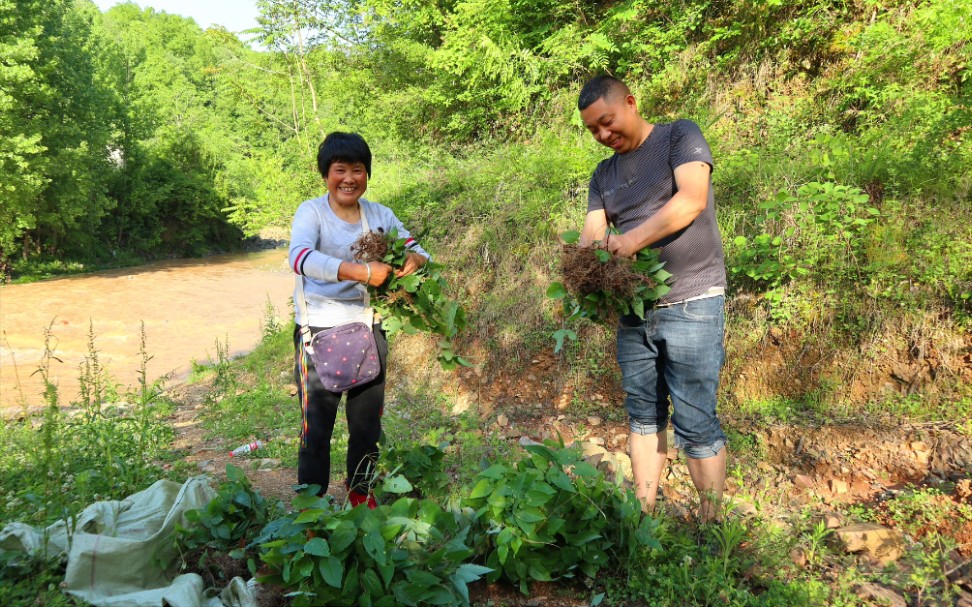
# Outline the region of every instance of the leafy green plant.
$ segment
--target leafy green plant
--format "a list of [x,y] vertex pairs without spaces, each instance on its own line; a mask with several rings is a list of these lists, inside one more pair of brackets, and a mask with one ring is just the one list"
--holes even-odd
[[868,205],[869,196],[856,187],[824,182],[810,182],[798,188],[794,195],[782,190],[759,207],[764,213],[756,221],[758,233],[752,237],[738,236],[733,240],[735,254],[729,270],[734,275],[747,277],[753,284],[776,288],[796,278],[824,268],[842,278],[850,270],[860,266],[856,261],[864,247],[863,233],[865,228],[881,215],[878,209]]
[[[466,326],[465,312],[459,304],[446,296],[448,285],[442,274],[442,266],[429,260],[415,272],[399,277],[393,274],[388,281],[377,287],[370,287],[372,305],[382,316],[383,327],[391,335],[400,331],[410,335],[419,332],[428,332],[440,337],[437,358],[443,368],[449,370],[461,366],[472,366],[467,360],[455,353],[453,340]],[[362,238],[366,239],[377,237],[385,242],[385,251],[377,255],[377,259],[398,269],[403,266],[409,251],[406,247],[406,239],[398,237],[397,228],[385,233],[372,232]],[[370,260],[367,256],[358,258]]]
[[417,495],[424,497],[441,497],[449,485],[449,476],[445,473],[443,460],[445,455],[443,449],[449,445],[443,442],[440,446],[415,444],[401,447],[391,446],[383,449],[379,462],[379,471],[383,471],[386,476],[400,475],[407,479],[414,488]]
[[230,552],[238,552],[273,516],[277,508],[254,489],[241,468],[227,463],[226,470],[227,480],[217,488],[217,494],[204,509],[187,510],[186,516],[189,526],[177,526],[177,545],[186,549],[208,548]]
[[293,605],[353,605],[364,606],[469,605],[468,584],[490,571],[485,567],[465,562],[474,553],[470,537],[474,523],[467,513],[446,511],[433,501],[404,498],[372,510],[362,506],[337,510],[328,499],[314,495],[318,487],[309,487],[292,502],[300,511],[274,521],[266,527],[258,540],[261,560],[270,567],[270,573],[259,580],[292,589]]
[[463,504],[474,509],[481,525],[487,530],[486,565],[494,571],[487,576],[492,582],[501,577],[518,584],[521,591],[527,595],[529,580],[548,581],[582,574],[592,579],[614,559],[623,559],[639,545],[652,545],[657,543],[651,532],[655,520],[641,517],[640,502],[629,492],[625,493],[584,460],[578,450],[565,448],[562,443],[555,448],[545,445],[526,446],[529,455],[515,463],[496,463],[479,473],[473,480],[473,487]]
[[[552,282],[546,291],[547,297],[562,301],[568,321],[584,318],[594,322],[605,323],[613,321],[617,315],[634,314],[643,319],[646,311],[671,289],[665,283],[672,275],[663,269],[657,250],[647,247],[638,252],[633,260],[616,257],[603,248],[577,248],[573,251],[579,253],[564,262],[564,282]],[[576,332],[561,328],[553,336],[556,341],[555,352],[559,352],[563,346],[564,339],[576,340]],[[567,246],[576,246],[580,238],[580,232],[569,231],[560,235]],[[608,275],[618,276],[618,279],[588,280],[591,275]],[[572,280],[578,271],[584,276],[578,280]],[[587,260],[588,252],[592,258]]]

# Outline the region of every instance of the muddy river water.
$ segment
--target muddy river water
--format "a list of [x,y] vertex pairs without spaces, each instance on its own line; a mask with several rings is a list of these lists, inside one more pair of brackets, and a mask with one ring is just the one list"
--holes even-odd
[[184,379],[193,361],[204,362],[217,359],[217,342],[233,356],[251,350],[259,341],[266,322],[268,301],[282,323],[292,322],[290,299],[294,283],[293,275],[287,268],[285,248],[254,253],[222,255],[201,259],[164,261],[137,267],[67,277],[20,285],[0,285],[0,412],[8,414],[26,404],[31,408],[43,405],[43,384],[37,370],[44,352],[45,328],[50,327],[56,360],[51,359],[50,378],[57,385],[60,403],[68,404],[78,396],[79,368],[88,352],[89,326],[93,331],[99,362],[122,388],[137,386],[140,366],[140,327],[144,322],[149,382],[169,374],[169,383]]

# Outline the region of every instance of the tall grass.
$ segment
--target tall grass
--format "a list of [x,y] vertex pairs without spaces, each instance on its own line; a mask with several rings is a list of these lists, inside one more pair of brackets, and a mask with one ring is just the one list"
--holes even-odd
[[[173,431],[164,421],[173,405],[162,395],[161,384],[146,382],[145,365],[151,357],[147,353],[144,326],[141,331],[141,349],[142,372],[138,389],[120,396],[112,379],[100,362],[93,332],[89,330],[87,355],[79,367],[80,395],[77,402],[62,404],[57,387],[50,378],[50,367],[56,360],[56,338],[50,326],[45,331],[45,349],[37,371],[43,380],[45,406],[40,416],[0,420],[0,492],[0,527],[16,520],[40,528],[62,520],[70,532],[74,529],[75,517],[88,505],[98,500],[119,499],[143,489],[156,480],[166,476],[161,464],[168,458]],[[58,583],[64,565],[42,558],[26,562],[8,554],[0,563],[0,604],[13,605],[36,599],[50,605],[70,603],[61,595]]]

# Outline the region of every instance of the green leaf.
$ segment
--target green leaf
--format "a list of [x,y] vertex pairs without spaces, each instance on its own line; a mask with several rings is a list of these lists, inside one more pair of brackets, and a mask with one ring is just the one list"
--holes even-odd
[[507,473],[509,469],[505,464],[495,464],[478,473],[478,477],[496,480],[502,479]]
[[367,569],[361,576],[361,582],[368,594],[374,597],[381,597],[384,593],[384,589],[381,581],[375,571],[371,569]]
[[344,520],[330,536],[330,546],[332,553],[340,553],[354,542],[357,538],[357,529],[351,521]]
[[493,489],[493,483],[488,478],[482,478],[474,487],[467,498],[474,500],[485,497],[491,494]]
[[362,542],[366,553],[372,557],[375,561],[381,565],[386,564],[385,542],[381,534],[375,531],[372,531],[365,534]]
[[321,571],[321,576],[328,585],[337,588],[341,588],[341,578],[344,577],[344,567],[338,557],[330,556],[325,559],[318,562],[317,567]]
[[562,299],[568,295],[567,291],[563,284],[559,282],[552,282],[548,287],[546,293],[546,297],[553,299]]
[[395,475],[384,480],[382,486],[383,491],[390,493],[399,494],[407,493],[413,490],[412,484],[403,475]]
[[571,231],[566,231],[561,234],[561,238],[565,243],[570,244],[575,244],[579,242],[580,238],[580,232],[575,230],[569,230]]
[[595,249],[595,255],[601,263],[607,263],[612,257],[611,253],[605,250],[601,249]]
[[301,511],[294,520],[295,523],[304,523],[315,522],[319,520],[326,510],[318,508],[313,508]]
[[325,557],[330,556],[330,549],[325,539],[318,537],[313,537],[304,547],[304,552],[310,555],[320,557]]
[[226,470],[227,478],[229,482],[236,483],[244,482],[247,480],[245,474],[242,469],[232,464],[226,464]]
[[555,340],[556,344],[554,349],[554,353],[559,353],[563,347],[565,339],[572,341],[576,341],[578,335],[574,331],[566,329],[561,329],[554,332],[552,336]]

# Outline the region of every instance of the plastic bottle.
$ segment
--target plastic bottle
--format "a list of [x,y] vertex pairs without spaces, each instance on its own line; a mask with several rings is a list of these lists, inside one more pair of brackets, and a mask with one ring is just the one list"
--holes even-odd
[[228,454],[232,457],[236,457],[241,456],[261,448],[265,445],[260,439],[251,443],[245,444],[238,447]]

